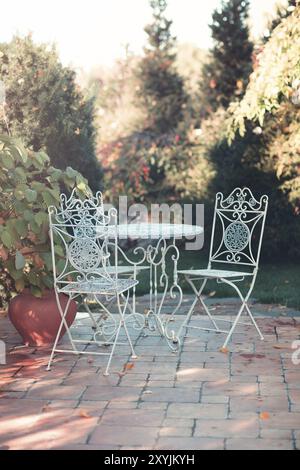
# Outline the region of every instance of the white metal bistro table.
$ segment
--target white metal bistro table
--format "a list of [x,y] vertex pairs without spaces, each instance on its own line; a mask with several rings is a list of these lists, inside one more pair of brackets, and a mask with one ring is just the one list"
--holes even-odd
[[[176,243],[178,239],[192,238],[203,233],[203,228],[200,226],[184,224],[158,223],[152,223],[143,222],[139,223],[121,224],[115,226],[110,226],[105,229],[113,236],[117,235],[120,240],[149,240],[149,243],[145,246],[138,245],[134,248],[133,253],[134,260],[120,247],[121,254],[125,262],[134,267],[134,277],[138,271],[138,269],[146,264],[149,268],[149,307],[144,315],[145,321],[145,326],[154,331],[158,330],[161,335],[165,337],[171,349],[176,350],[177,348],[178,339],[174,331],[169,331],[168,327],[169,323],[174,317],[182,305],[183,295],[181,287],[178,282],[178,274],[177,269],[180,253]],[[165,302],[167,296],[174,300],[174,304],[172,312],[167,316],[163,316],[162,312]],[[141,315],[136,310],[136,306],[135,289],[134,288],[133,299],[133,314]],[[167,261],[169,261],[169,268],[167,273]],[[172,267],[172,273],[170,274],[170,264]],[[161,297],[157,296],[160,290]]]

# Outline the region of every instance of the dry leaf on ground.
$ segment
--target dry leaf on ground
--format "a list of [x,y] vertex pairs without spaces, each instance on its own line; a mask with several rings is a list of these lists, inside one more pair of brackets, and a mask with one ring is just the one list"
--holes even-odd
[[269,420],[270,418],[270,414],[267,412],[261,412],[260,415],[260,419],[263,420]]
[[229,352],[229,350],[225,347],[221,347],[219,351],[224,354],[228,354]]
[[120,377],[122,377],[126,375],[126,373],[134,367],[134,363],[126,363],[125,365],[124,363],[123,370],[119,372],[114,373],[116,374]]
[[82,418],[88,419],[93,417],[85,410],[81,410],[79,412],[79,416]]
[[132,369],[134,367],[134,363],[128,363],[124,365],[123,371],[127,371]]

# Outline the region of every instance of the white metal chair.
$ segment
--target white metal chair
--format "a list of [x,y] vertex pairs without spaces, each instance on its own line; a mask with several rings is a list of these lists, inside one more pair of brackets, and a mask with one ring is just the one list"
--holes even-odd
[[[115,322],[111,316],[109,310],[115,299],[113,296],[108,299],[104,299],[97,295],[97,305],[101,308],[103,312],[96,321],[94,316],[90,308],[90,304],[95,302],[95,297],[91,295],[83,298],[83,303],[85,310],[89,315],[93,323],[93,328],[96,329],[102,326],[102,334],[103,338],[109,338],[114,328]],[[144,270],[149,270],[149,266],[142,264],[143,259],[138,262],[131,261],[118,244],[118,263],[117,268],[119,277],[132,279],[136,280],[140,272]],[[102,193],[98,191],[95,197],[91,197],[89,200],[89,212],[101,221],[105,211]],[[134,321],[133,325],[140,329],[144,326],[145,320],[140,313],[136,313],[136,288],[134,285],[132,295],[132,306],[128,302],[128,308],[132,315]],[[68,200],[65,195],[61,195],[61,207],[63,212],[67,213],[73,206],[79,198],[75,187]],[[116,266],[111,266],[111,261],[110,257],[107,257],[105,271],[112,273],[116,268]],[[95,222],[92,218],[89,222],[92,229]],[[110,325],[108,324],[107,315],[110,319]],[[124,299],[124,294],[122,294],[122,298]]]
[[[64,352],[82,354],[109,355],[105,372],[107,376],[112,358],[117,344],[126,344],[117,342],[122,328],[124,329],[133,357],[136,357],[126,323],[125,315],[128,308],[130,291],[139,283],[136,279],[124,278],[119,278],[117,228],[117,209],[110,209],[106,214],[103,208],[101,193],[89,199],[81,200],[73,195],[68,199],[65,195],[61,194],[61,207],[58,209],[53,206],[48,208],[49,216],[51,245],[55,291],[58,308],[61,315],[61,321],[49,360],[48,367],[49,371],[55,352]],[[95,302],[102,305],[101,300],[105,301],[116,300],[118,316],[117,320],[107,309],[106,316],[110,316],[111,324],[108,329],[105,340],[100,342],[97,337],[105,332],[105,326],[98,324],[92,312],[88,309],[95,331],[91,340],[74,339],[71,330],[66,323],[66,317],[71,300],[82,298],[93,297]],[[76,344],[95,344],[99,346],[103,345],[112,344],[111,352],[97,352],[77,350]],[[57,345],[64,326],[71,344],[72,349],[58,349]],[[68,303],[63,311],[58,294],[63,293],[68,296]]]
[[[181,270],[177,272],[184,275],[195,294],[195,298],[176,336],[180,337],[184,329],[192,328],[228,334],[222,348],[226,348],[244,310],[248,314],[253,324],[262,340],[264,339],[247,303],[254,287],[257,274],[268,203],[268,197],[264,194],[259,201],[255,199],[249,188],[236,188],[226,199],[221,192],[216,194],[208,268],[204,269]],[[224,320],[219,321],[229,321],[232,325],[229,331],[221,329],[205,303],[202,294],[208,280],[212,280],[229,285],[236,291],[242,303],[234,321]],[[212,324],[213,328],[207,328],[189,324],[197,302],[201,303]],[[244,296],[236,283],[247,280],[251,283]],[[197,289],[194,283],[198,281],[202,281]]]

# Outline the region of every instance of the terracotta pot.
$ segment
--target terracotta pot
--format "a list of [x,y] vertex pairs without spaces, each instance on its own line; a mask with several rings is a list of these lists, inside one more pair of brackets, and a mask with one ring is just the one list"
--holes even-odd
[[[44,293],[41,298],[37,298],[30,293],[25,291],[13,298],[10,302],[8,312],[9,318],[16,329],[23,339],[25,344],[31,346],[44,346],[53,344],[61,321],[61,317],[58,309],[54,289]],[[77,310],[77,305],[75,301],[71,300],[66,318],[68,326],[71,326],[75,318]],[[60,302],[64,312],[68,299],[65,294],[59,294]],[[65,332],[65,327],[63,327],[60,337],[61,339]]]

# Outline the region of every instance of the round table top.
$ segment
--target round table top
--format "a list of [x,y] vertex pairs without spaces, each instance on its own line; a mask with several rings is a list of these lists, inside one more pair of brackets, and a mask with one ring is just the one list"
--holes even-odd
[[[117,234],[119,239],[158,239],[162,238],[165,239],[189,237],[194,237],[203,233],[203,228],[196,225],[181,224],[161,223],[153,223],[144,222],[140,223],[121,224],[117,225]],[[107,226],[109,231],[114,237],[115,230],[115,226]]]

